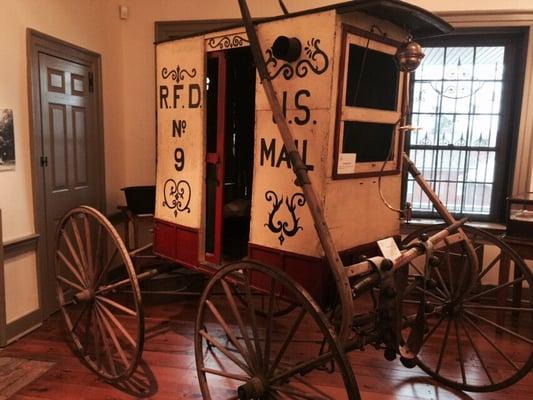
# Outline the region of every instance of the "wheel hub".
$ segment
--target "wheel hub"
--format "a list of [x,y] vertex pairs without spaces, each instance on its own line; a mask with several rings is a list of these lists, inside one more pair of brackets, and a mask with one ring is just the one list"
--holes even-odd
[[238,392],[238,396],[240,400],[245,400],[260,399],[266,391],[267,387],[262,379],[258,377],[253,377],[243,385],[239,386],[237,392]]
[[92,300],[94,297],[94,291],[91,289],[86,289],[82,291],[75,294],[74,296],[78,302],[86,302]]
[[449,315],[454,317],[462,313],[463,308],[462,303],[458,301],[452,301],[444,305],[443,310],[443,311]]

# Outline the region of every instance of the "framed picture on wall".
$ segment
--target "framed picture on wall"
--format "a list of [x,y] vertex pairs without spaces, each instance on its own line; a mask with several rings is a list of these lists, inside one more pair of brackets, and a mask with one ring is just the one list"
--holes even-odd
[[5,170],[11,170],[15,168],[15,152],[14,133],[13,114],[12,109],[0,108],[0,171]]

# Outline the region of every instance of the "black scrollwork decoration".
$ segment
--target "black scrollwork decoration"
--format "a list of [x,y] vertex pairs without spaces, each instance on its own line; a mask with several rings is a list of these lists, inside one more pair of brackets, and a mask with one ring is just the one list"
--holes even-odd
[[301,78],[305,77],[310,71],[317,75],[320,75],[327,71],[329,64],[329,59],[326,53],[319,47],[320,39],[314,38],[308,40],[304,49],[304,54],[308,57],[298,61],[295,66],[294,66],[289,63],[284,63],[278,68],[278,60],[274,57],[272,49],[267,49],[266,54],[267,56],[265,62],[268,70],[274,70],[273,72],[269,72],[270,79],[274,79],[281,74],[286,80],[290,80],[295,75]]
[[185,212],[190,213],[191,211],[189,206],[191,198],[191,188],[188,182],[184,180],[176,181],[172,179],[167,179],[164,185],[164,195],[163,206],[174,209],[174,214],[176,218],[179,212]]
[[207,43],[210,49],[220,49],[220,50],[240,47],[245,46],[250,41],[246,38],[238,35],[232,36],[225,36],[213,38],[210,38]]
[[195,77],[197,72],[195,68],[194,68],[190,71],[183,69],[178,65],[175,69],[168,70],[165,66],[162,70],[162,78],[165,79],[170,78],[178,83],[186,78],[186,76],[193,78]]
[[329,60],[325,52],[319,48],[320,39],[313,38],[308,41],[304,49],[305,54],[310,58],[302,60],[297,64],[296,69],[296,76],[303,77],[307,75],[309,69],[316,74],[319,75],[323,73],[328,69],[329,65]]
[[284,245],[285,237],[294,237],[303,227],[299,225],[300,219],[296,214],[296,209],[305,205],[305,199],[303,193],[296,193],[292,195],[292,197],[287,196],[285,199],[285,205],[286,205],[290,215],[291,221],[283,221],[280,219],[276,219],[276,215],[279,211],[284,201],[284,196],[279,197],[274,191],[268,190],[265,194],[265,198],[267,201],[272,203],[272,209],[268,215],[268,222],[264,224],[270,231],[276,234],[279,233],[278,240],[280,241],[280,245]]
[[[271,73],[269,71],[269,76],[271,80],[275,78],[282,73],[284,78],[288,80],[292,78],[294,74],[294,69],[292,65],[288,63],[284,63],[275,72]],[[272,49],[266,49],[267,58],[265,62],[268,71],[276,68],[278,64],[278,60],[274,57]],[[273,68],[269,68],[270,65]]]
[[[274,233],[278,233],[282,232],[283,225],[282,221],[278,221],[274,224],[274,219],[275,215],[279,210],[283,202],[283,197],[279,200],[276,193],[270,190],[265,193],[265,197],[268,202],[273,202],[272,207],[273,207],[268,216],[268,223],[264,224],[271,231]],[[280,243],[283,244],[282,234],[280,237]]]

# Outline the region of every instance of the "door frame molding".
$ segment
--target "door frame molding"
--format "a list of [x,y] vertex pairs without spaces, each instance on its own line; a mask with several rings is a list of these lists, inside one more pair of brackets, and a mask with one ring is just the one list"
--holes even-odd
[[72,44],[30,28],[27,28],[27,69],[31,165],[34,221],[36,232],[40,237],[37,247],[37,275],[39,283],[39,303],[41,307],[42,319],[46,319],[55,307],[56,299],[45,298],[49,284],[46,278],[47,255],[46,248],[47,239],[46,226],[44,180],[41,164],[41,155],[43,154],[41,118],[41,100],[39,70],[39,53],[43,53],[69,61],[78,63],[92,68],[93,72],[95,106],[96,130],[98,149],[97,159],[92,161],[98,164],[97,191],[97,202],[99,210],[105,210],[106,203],[105,192],[105,166],[102,87],[101,55],[95,52]]

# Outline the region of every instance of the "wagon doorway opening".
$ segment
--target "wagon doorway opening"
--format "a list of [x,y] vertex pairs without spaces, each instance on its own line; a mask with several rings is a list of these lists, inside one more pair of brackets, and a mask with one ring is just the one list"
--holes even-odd
[[228,261],[244,258],[247,254],[250,226],[251,197],[253,170],[255,113],[255,83],[256,75],[251,52],[248,47],[209,53],[207,61],[207,83],[206,198],[205,239],[206,261],[218,264]]

